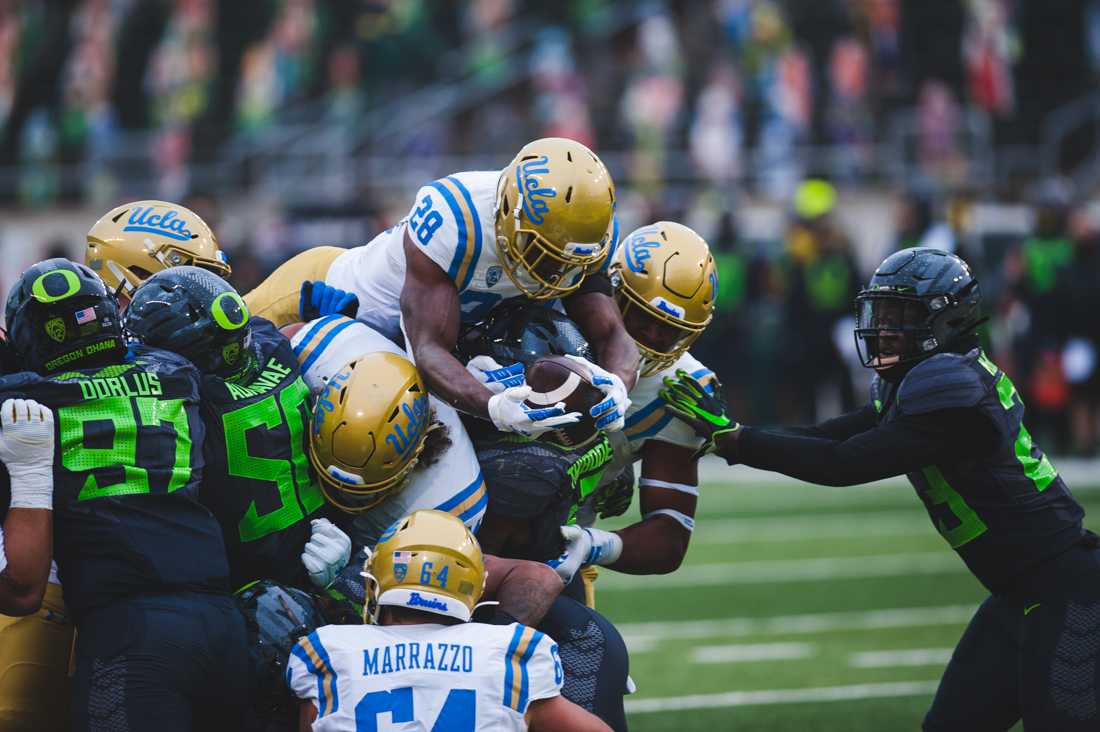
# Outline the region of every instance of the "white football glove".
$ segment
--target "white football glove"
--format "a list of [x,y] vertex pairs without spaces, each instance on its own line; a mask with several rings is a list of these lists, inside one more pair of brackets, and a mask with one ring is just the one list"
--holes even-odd
[[306,544],[300,559],[309,576],[310,580],[318,589],[324,589],[332,583],[339,571],[346,566],[350,558],[352,543],[350,538],[330,521],[324,518],[311,520],[312,531],[310,540]]
[[581,414],[577,412],[564,413],[564,402],[541,408],[530,408],[523,403],[531,392],[531,386],[524,385],[508,388],[490,398],[488,405],[489,417],[497,429],[504,432],[514,432],[530,438],[535,438],[549,430],[577,422],[581,419]]
[[592,564],[609,565],[617,561],[622,551],[623,545],[621,537],[617,534],[593,528],[586,528],[575,525],[565,525],[560,527],[561,534],[566,543],[563,553],[556,559],[545,562],[558,573],[564,584],[568,585],[582,566]]
[[521,386],[525,385],[525,368],[523,362],[518,362],[508,367],[503,367],[490,356],[482,355],[475,357],[468,362],[466,366],[467,371],[494,394],[498,394],[511,387]]
[[622,430],[625,424],[625,416],[631,403],[624,383],[620,377],[587,360],[583,357],[567,354],[566,357],[584,365],[589,369],[592,375],[592,383],[603,392],[606,398],[589,410],[590,416],[594,418],[597,428],[610,432]]
[[28,399],[6,399],[0,407],[0,457],[6,466],[11,478],[11,492],[10,507],[17,508],[52,509],[53,495],[54,427],[54,416],[50,408]]

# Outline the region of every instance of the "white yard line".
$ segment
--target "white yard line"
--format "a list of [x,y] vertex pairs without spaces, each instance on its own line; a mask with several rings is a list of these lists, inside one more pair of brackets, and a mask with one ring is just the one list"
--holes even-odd
[[853,653],[849,657],[849,665],[856,668],[883,668],[929,666],[943,666],[950,660],[953,648],[926,648],[924,649],[911,649],[884,651],[873,651]]
[[691,654],[691,662],[701,664],[719,664],[801,659],[813,656],[816,652],[816,646],[808,643],[773,643],[769,644],[744,644],[696,647]]
[[816,688],[740,691],[661,698],[624,700],[626,712],[631,715],[659,712],[744,706],[855,700],[932,695],[939,684],[935,681],[912,681],[906,682],[865,684]]
[[[658,586],[663,590],[673,587],[724,586],[728,585],[874,578],[899,576],[929,575],[965,572],[967,568],[956,555],[947,551],[847,557],[828,557],[701,564],[684,567],[672,574],[661,577]],[[596,583],[597,592],[632,590],[654,587],[652,577],[611,572],[603,572]]]
[[883,538],[903,536],[928,536],[936,538],[935,529],[924,513],[911,510],[829,514],[795,514],[783,517],[711,519],[698,518],[691,543],[706,545],[767,542],[813,541],[827,539],[862,539],[870,537]]
[[659,622],[625,623],[616,626],[633,652],[636,647],[649,649],[662,641],[773,635],[806,635],[832,631],[867,630],[966,624],[977,609],[972,605],[942,606],[901,608],[763,617],[755,617]]

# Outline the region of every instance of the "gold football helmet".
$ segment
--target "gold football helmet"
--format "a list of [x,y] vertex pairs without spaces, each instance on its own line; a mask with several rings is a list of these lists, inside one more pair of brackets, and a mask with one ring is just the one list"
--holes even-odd
[[323,492],[330,503],[351,514],[366,511],[404,487],[405,479],[416,465],[428,432],[437,425],[431,423],[428,393],[415,366],[407,359],[389,352],[379,352],[366,355],[346,365],[334,374],[318,397],[314,408],[309,453]]
[[468,621],[484,590],[486,577],[483,556],[477,540],[460,519],[448,513],[436,510],[418,510],[396,522],[383,535],[364,564],[367,599],[364,610],[364,622],[376,624],[381,606],[388,605],[430,612]]
[[88,232],[85,263],[98,274],[112,291],[119,290],[128,297],[146,279],[155,273],[174,266],[191,265],[206,269],[226,279],[231,275],[231,268],[210,227],[194,212],[182,206],[159,200],[143,200],[116,207],[99,219]]
[[642,355],[641,376],[653,375],[669,367],[690,347],[711,321],[718,287],[717,270],[707,243],[693,230],[679,223],[662,221],[638,229],[625,237],[616,254],[611,269],[611,278],[617,302],[627,330],[635,340]]
[[504,270],[522,292],[532,299],[550,299],[565,295],[577,288],[586,274],[599,267],[605,256],[613,233],[614,185],[607,169],[595,154],[581,143],[563,138],[543,138],[525,145],[499,177],[495,221],[498,253]]

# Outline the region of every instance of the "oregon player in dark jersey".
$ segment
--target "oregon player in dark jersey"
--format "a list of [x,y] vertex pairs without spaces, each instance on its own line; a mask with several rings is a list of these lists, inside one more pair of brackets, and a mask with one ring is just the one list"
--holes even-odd
[[244,625],[228,592],[228,570],[218,524],[196,498],[203,467],[198,371],[184,359],[172,353],[140,347],[128,352],[122,341],[116,302],[98,277],[86,267],[63,259],[50,259],[29,268],[15,285],[7,301],[6,324],[15,350],[29,371],[0,380],[0,396],[30,397],[53,409],[57,427],[54,504],[55,552],[68,609],[78,628],[73,699],[74,729],[188,730],[215,709],[219,723],[234,719],[244,700]]
[[857,340],[864,365],[876,369],[870,404],[860,410],[809,428],[768,429],[739,426],[726,416],[720,397],[711,397],[684,374],[661,393],[671,407],[709,441],[706,447],[726,459],[821,484],[850,485],[905,473],[916,490],[937,529],[992,594],[980,607],[956,648],[923,726],[928,730],[1005,730],[1022,717],[1028,729],[1100,729],[1097,677],[1100,642],[1100,557],[1096,536],[1082,528],[1083,510],[1023,424],[1024,406],[1011,380],[980,350],[974,330],[981,324],[979,284],[959,257],[933,249],[906,249],[887,257],[857,299]]
[[308,461],[309,394],[290,344],[267,320],[251,317],[242,299],[232,287],[214,273],[193,266],[175,267],[153,275],[135,291],[124,320],[128,337],[184,355],[199,367],[202,375],[202,413],[208,431],[205,445],[206,467],[200,498],[214,513],[222,527],[235,589],[262,578],[309,589],[307,574],[316,588],[324,588],[347,562],[351,544],[346,535],[320,515],[326,505]]

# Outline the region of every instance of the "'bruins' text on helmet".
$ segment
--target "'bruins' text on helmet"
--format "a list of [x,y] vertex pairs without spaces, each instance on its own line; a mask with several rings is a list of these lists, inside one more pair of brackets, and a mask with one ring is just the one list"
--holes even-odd
[[227,279],[231,274],[231,269],[212,230],[196,213],[185,207],[159,200],[143,200],[118,206],[99,219],[88,232],[85,263],[100,275],[110,289],[130,297],[135,289],[152,275],[167,268],[185,265],[201,267]]
[[319,477],[322,490],[329,502],[344,511],[354,513],[366,511],[405,486],[406,479],[417,463],[429,431],[437,425],[431,421],[428,392],[415,366],[407,359],[389,352],[378,352],[365,355],[335,372],[319,395],[314,410],[309,452],[311,461]]
[[367,602],[364,613],[365,622],[376,623],[381,607],[386,605],[428,612],[468,621],[484,590],[486,577],[483,556],[477,540],[461,520],[451,514],[436,510],[419,510],[399,520],[385,532],[364,565],[367,587]]
[[600,265],[611,243],[615,197],[614,185],[607,169],[595,154],[581,143],[563,138],[544,138],[526,144],[502,173],[498,183],[495,220],[498,252],[504,269],[517,287],[534,300],[556,298],[575,290],[588,272]]
[[624,238],[611,267],[611,276],[616,301],[623,316],[625,328],[635,341],[642,355],[641,376],[650,376],[670,367],[695,341],[711,321],[718,288],[717,270],[707,244],[693,229],[678,223],[662,221],[638,229]]

